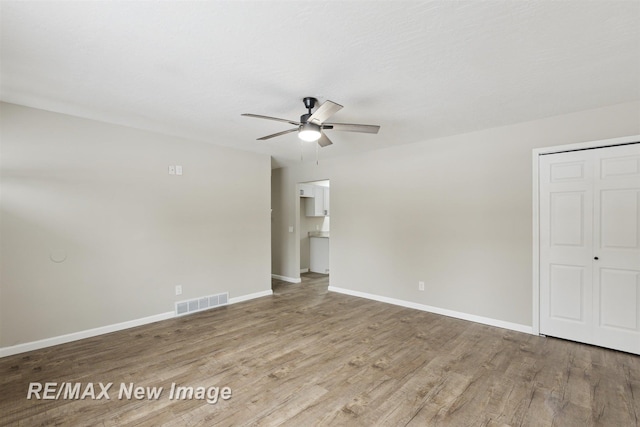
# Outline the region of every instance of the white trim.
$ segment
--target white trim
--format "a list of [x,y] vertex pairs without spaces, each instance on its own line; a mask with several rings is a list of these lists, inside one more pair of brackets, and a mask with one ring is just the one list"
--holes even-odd
[[533,150],[534,155],[558,153],[558,152],[589,149],[632,143],[640,141],[640,135],[631,135],[629,136],[621,137],[602,140],[592,141],[562,145],[545,147],[534,149]]
[[[0,348],[0,358],[53,346],[118,331],[148,324],[181,316],[176,316],[175,311],[155,315],[133,320],[72,333],[31,342],[16,345],[8,347]],[[268,290],[228,299],[228,304],[218,306],[221,307],[261,297],[272,295],[274,291]]]
[[309,272],[309,268],[304,268],[300,269],[300,274],[308,273]]
[[279,275],[273,274],[272,273],[272,278],[288,282],[293,283],[301,283],[301,278],[293,278]]
[[368,299],[400,306],[446,316],[483,324],[524,333],[532,334],[533,330],[530,326],[474,315],[426,305],[377,295],[337,287],[329,286],[328,290],[330,291]]
[[176,314],[172,311],[138,319],[76,332],[26,343],[16,345],[8,347],[0,348],[0,357],[4,357],[66,343],[118,331],[152,323],[173,318]]
[[533,257],[532,268],[532,333],[538,336],[540,332],[539,317],[539,302],[540,298],[539,293],[539,154],[535,154],[535,149],[532,158],[532,171],[533,169],[532,186],[533,199],[532,208],[532,230],[533,248],[532,253]]
[[273,295],[273,291],[270,289],[268,290],[263,291],[236,297],[230,298],[228,304],[233,304],[258,298],[266,296],[270,296]]
[[539,156],[545,154],[551,154],[566,151],[597,148],[632,143],[640,141],[640,135],[632,135],[630,136],[593,141],[532,149],[532,199],[533,203],[532,210],[532,236],[533,240],[532,245],[533,260],[532,273],[532,315],[533,325],[532,330],[534,334],[539,335],[540,333],[539,305],[540,297],[539,290],[540,286],[539,269],[539,206]]

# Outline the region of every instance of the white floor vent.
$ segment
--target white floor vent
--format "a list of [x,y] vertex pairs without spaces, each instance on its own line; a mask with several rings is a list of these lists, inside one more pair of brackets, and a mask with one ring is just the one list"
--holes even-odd
[[228,292],[219,294],[201,297],[190,300],[175,302],[175,310],[176,316],[179,316],[196,312],[205,310],[224,305],[227,305],[228,301]]

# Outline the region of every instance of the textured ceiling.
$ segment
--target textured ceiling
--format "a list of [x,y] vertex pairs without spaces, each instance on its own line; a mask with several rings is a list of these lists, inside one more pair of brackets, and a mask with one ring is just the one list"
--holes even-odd
[[[290,128],[288,124],[242,117],[241,113],[253,113],[297,120],[305,111],[301,98],[311,96],[345,105],[330,121],[382,125],[378,135],[326,131],[335,144],[320,151],[320,159],[498,126],[640,99],[640,1],[434,1],[412,2],[282,1],[143,2],[113,1],[0,2],[1,36],[0,97],[3,101],[270,154],[275,166],[300,161],[301,144],[294,133],[264,142],[255,138]],[[303,146],[306,161],[315,160],[314,143]]]

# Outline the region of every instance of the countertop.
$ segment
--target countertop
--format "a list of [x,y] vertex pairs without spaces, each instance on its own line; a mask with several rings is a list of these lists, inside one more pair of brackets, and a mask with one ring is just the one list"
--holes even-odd
[[324,238],[329,238],[329,232],[327,231],[312,231],[307,233],[309,237]]

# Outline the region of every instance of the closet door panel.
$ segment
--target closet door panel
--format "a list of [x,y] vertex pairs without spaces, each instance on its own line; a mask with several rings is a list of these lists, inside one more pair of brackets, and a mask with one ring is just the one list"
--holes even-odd
[[594,183],[594,224],[595,228],[594,241],[594,339],[598,345],[640,354],[640,143],[597,150],[593,150],[597,156],[595,164]]
[[592,265],[591,253],[593,242],[593,192],[592,188],[593,174],[592,154],[586,152],[573,152],[540,157],[540,308],[540,328],[542,334],[585,342],[592,342]]

